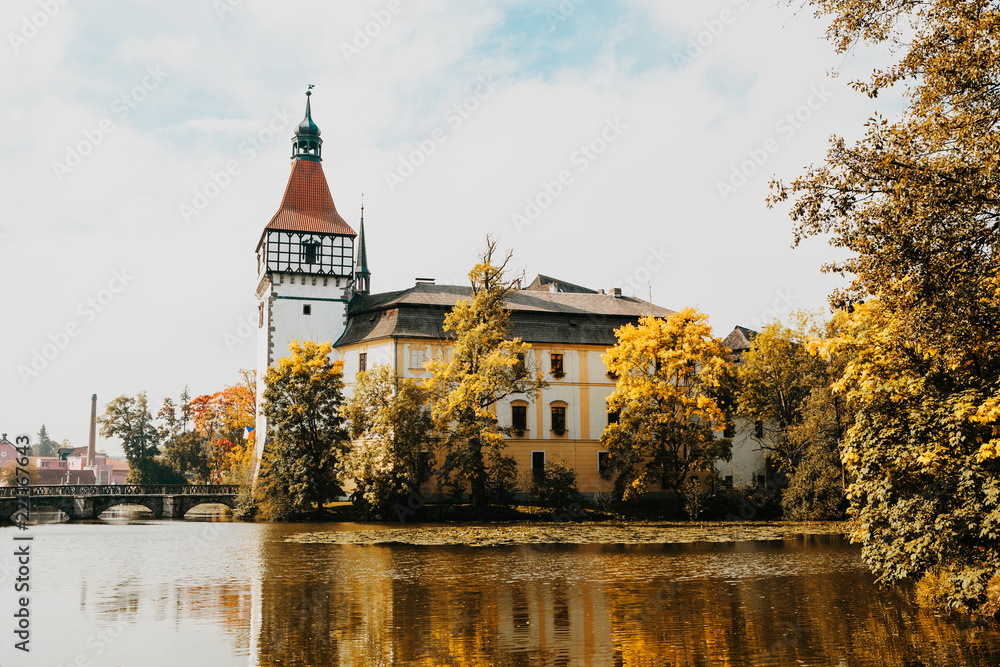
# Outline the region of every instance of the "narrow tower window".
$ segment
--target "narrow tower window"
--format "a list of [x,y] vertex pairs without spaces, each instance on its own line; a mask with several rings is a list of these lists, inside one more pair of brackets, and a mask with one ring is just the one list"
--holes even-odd
[[311,315],[311,304],[307,304],[303,306],[303,315]]
[[302,250],[301,255],[303,263],[308,264],[313,264],[317,263],[317,258],[318,254],[317,249],[317,245],[315,241],[309,241],[302,244]]

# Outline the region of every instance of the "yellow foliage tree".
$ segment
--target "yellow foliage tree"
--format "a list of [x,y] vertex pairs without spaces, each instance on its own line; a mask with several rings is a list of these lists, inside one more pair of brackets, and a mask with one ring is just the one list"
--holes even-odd
[[[498,471],[510,469],[500,458],[505,445],[504,432],[490,408],[508,395],[534,396],[542,384],[539,378],[532,378],[524,363],[530,345],[510,336],[509,314],[505,307],[505,299],[515,288],[514,281],[506,277],[506,268],[512,257],[510,253],[501,264],[494,261],[496,242],[488,237],[486,250],[469,275],[473,293],[472,298],[459,301],[445,317],[444,329],[455,337],[448,360],[431,360],[425,367],[432,373],[426,385],[433,395],[432,417],[446,455],[442,468],[445,475],[455,471],[470,483],[475,512],[481,513],[489,507],[491,496],[504,495],[490,492],[496,487],[497,475],[490,476],[491,468]],[[485,452],[492,456],[488,462]]]
[[609,399],[609,409],[619,415],[617,422],[608,425],[600,439],[619,472],[615,488],[625,502],[641,497],[651,481],[660,481],[678,495],[689,473],[712,469],[715,460],[731,458],[731,441],[716,436],[716,432],[724,430],[727,419],[724,409],[731,376],[730,352],[712,334],[705,315],[691,307],[664,318],[642,317],[637,326],[629,324],[615,331],[618,341],[603,357],[608,370],[619,377],[615,391]]

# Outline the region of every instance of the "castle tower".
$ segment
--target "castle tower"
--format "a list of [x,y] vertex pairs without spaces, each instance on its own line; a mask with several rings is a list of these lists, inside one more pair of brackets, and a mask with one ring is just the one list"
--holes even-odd
[[[291,173],[278,211],[264,228],[256,249],[258,276],[256,295],[259,301],[257,364],[257,405],[262,403],[266,369],[288,353],[288,346],[294,339],[336,342],[346,328],[347,306],[353,290],[354,276],[354,241],[356,233],[337,211],[321,164],[322,142],[320,130],[311,117],[311,91],[307,91],[305,117],[296,129],[292,140]],[[266,420],[258,412],[255,431],[255,480],[266,440]]]

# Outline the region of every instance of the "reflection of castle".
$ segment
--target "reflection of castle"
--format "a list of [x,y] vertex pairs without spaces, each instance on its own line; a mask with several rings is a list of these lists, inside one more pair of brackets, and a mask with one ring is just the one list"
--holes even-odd
[[[359,236],[337,211],[322,168],[322,142],[320,130],[311,117],[311,103],[307,97],[305,117],[295,130],[290,177],[277,213],[264,228],[257,245],[259,321],[257,364],[258,396],[263,396],[265,369],[286,354],[292,340],[334,341],[336,353],[344,363],[345,384],[350,391],[355,374],[378,363],[391,364],[399,378],[426,378],[425,362],[447,355],[449,346],[442,328],[444,316],[457,301],[472,295],[468,287],[435,284],[431,279],[418,279],[411,288],[372,294],[362,211]],[[614,330],[645,315],[665,316],[672,311],[623,294],[620,289],[596,290],[541,275],[508,298],[513,335],[533,345],[526,364],[543,372],[549,386],[532,402],[511,396],[494,406],[500,424],[514,428],[507,450],[522,470],[543,471],[547,461],[557,456],[577,471],[580,491],[593,492],[609,488],[607,457],[598,439],[614,415],[608,413],[607,400],[616,385],[600,358],[616,341]],[[258,415],[256,455],[258,462],[266,442],[266,420]]]

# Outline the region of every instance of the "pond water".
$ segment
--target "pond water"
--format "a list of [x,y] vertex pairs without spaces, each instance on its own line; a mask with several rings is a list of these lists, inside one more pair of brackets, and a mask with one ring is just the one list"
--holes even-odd
[[[403,665],[880,665],[995,665],[1000,663],[1000,631],[964,624],[912,607],[905,591],[881,591],[860,561],[859,550],[835,534],[725,543],[500,545],[492,546],[319,543],[301,539],[311,532],[341,533],[400,528],[352,524],[269,525],[194,521],[119,520],[32,526],[26,531],[1,528],[0,586],[4,591],[0,622],[0,665],[88,666]],[[15,579],[14,537],[30,540],[30,654],[14,650]]]

